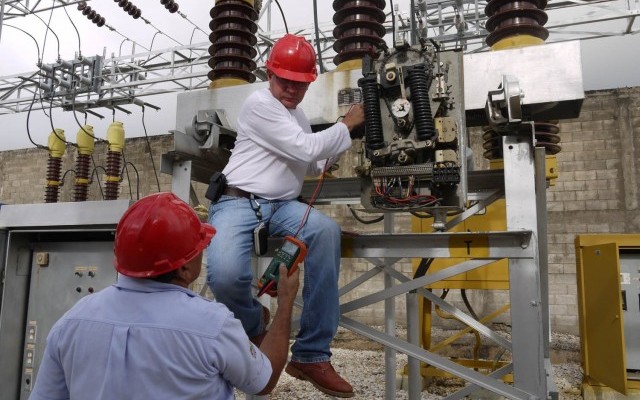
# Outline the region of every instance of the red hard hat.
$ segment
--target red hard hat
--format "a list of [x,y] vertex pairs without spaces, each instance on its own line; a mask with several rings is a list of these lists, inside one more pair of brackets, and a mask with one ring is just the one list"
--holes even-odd
[[215,233],[213,226],[201,222],[190,206],[181,200],[173,193],[164,192],[150,195],[139,200],[126,211],[119,222],[116,231],[114,251],[115,255],[114,264],[117,271],[126,276],[138,278],[148,278],[158,276],[182,267],[198,255],[208,244]]
[[301,82],[312,82],[317,78],[316,61],[316,54],[311,44],[303,37],[290,34],[287,34],[275,43],[266,64],[267,69],[280,78]]

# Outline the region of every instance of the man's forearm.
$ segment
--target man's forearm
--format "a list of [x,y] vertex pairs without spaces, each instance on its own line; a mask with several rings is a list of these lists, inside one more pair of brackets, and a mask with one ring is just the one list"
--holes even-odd
[[272,368],[272,374],[267,386],[258,395],[268,394],[276,385],[287,360],[289,342],[289,338],[291,327],[292,306],[287,306],[280,304],[271,324],[270,328],[263,340],[260,349],[270,360]]

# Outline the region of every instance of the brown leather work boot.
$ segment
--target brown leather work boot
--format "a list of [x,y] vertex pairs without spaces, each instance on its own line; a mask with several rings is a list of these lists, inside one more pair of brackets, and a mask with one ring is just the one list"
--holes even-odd
[[255,336],[248,338],[255,346],[259,348],[262,342],[268,331],[267,326],[270,321],[270,312],[268,308],[263,306],[262,310],[262,314],[261,333]]
[[352,386],[335,371],[330,362],[304,363],[290,361],[285,370],[290,375],[301,380],[307,380],[322,392],[331,396],[346,398],[354,397],[354,392]]

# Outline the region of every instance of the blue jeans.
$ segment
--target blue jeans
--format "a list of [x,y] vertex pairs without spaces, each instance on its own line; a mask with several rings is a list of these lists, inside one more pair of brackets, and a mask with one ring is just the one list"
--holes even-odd
[[[251,264],[253,249],[253,231],[259,222],[250,202],[259,204],[263,222],[267,224],[270,236],[282,237],[295,234],[307,209],[306,204],[293,200],[288,201],[239,198],[224,195],[217,202],[211,205],[209,211],[209,221],[217,231],[207,250],[207,263],[208,267],[207,282],[218,301],[226,305],[241,322],[248,336],[252,337],[261,333],[262,305],[252,296],[251,283],[253,278]],[[330,344],[337,331],[339,316],[338,281],[339,274],[341,229],[336,222],[312,207],[306,224],[297,237],[306,244],[308,251],[303,265],[304,283],[302,290],[303,305],[300,330],[292,347],[292,360],[300,362],[316,362],[327,361],[331,358]]]

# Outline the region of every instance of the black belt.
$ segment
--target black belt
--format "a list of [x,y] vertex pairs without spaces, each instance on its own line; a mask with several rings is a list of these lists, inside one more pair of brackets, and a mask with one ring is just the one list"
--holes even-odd
[[[224,195],[235,197],[246,198],[251,198],[251,193],[248,192],[236,187],[231,186],[227,186],[224,191]],[[254,198],[259,198],[258,196],[254,196]]]

